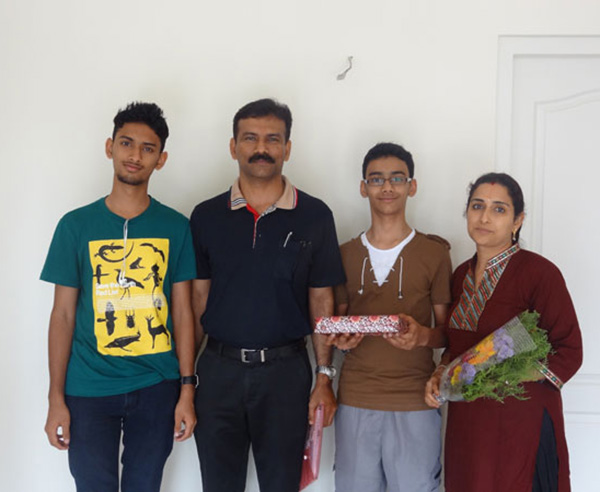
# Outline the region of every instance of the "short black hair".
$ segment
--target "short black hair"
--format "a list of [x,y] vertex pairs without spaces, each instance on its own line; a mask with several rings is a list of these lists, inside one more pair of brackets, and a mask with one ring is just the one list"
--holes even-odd
[[367,168],[370,162],[377,159],[387,157],[395,157],[406,163],[409,173],[411,179],[414,175],[414,162],[411,153],[409,152],[403,147],[397,144],[388,142],[383,142],[377,144],[368,151],[364,158],[362,168],[362,173],[363,179],[365,179]]
[[125,109],[121,109],[114,118],[114,126],[112,138],[114,139],[118,130],[122,128],[126,123],[143,123],[150,127],[156,134],[159,138],[161,143],[161,152],[163,151],[169,134],[169,130],[161,108],[154,103],[140,102],[132,102],[127,105]]
[[283,121],[286,127],[285,138],[286,143],[289,139],[291,134],[292,120],[291,112],[288,106],[273,99],[269,98],[264,98],[249,103],[238,110],[233,119],[233,137],[237,140],[239,121],[243,119],[264,117],[269,116],[273,116]]
[[[470,184],[466,209],[468,211],[469,204],[475,191],[480,185],[488,183],[491,184],[499,184],[505,187],[512,201],[515,218],[524,212],[524,199],[522,190],[518,182],[508,174],[502,173],[490,172],[481,176],[474,182]],[[514,243],[518,242],[520,233],[521,226],[516,232],[515,235]]]

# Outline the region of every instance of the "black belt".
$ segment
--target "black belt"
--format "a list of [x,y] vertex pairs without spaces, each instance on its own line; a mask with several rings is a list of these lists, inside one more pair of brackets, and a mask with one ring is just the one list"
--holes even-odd
[[286,358],[298,353],[301,350],[305,348],[305,340],[301,339],[286,345],[271,348],[255,349],[248,349],[232,347],[209,337],[206,347],[206,350],[219,355],[245,363],[262,363],[277,359]]

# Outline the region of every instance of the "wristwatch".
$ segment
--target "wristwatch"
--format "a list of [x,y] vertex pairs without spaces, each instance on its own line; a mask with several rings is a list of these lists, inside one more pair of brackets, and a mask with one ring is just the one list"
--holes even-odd
[[189,384],[195,385],[194,386],[194,388],[197,388],[199,383],[198,376],[199,375],[195,374],[191,376],[185,376],[181,377],[181,381],[180,379],[182,385]]
[[332,365],[325,366],[317,365],[315,369],[315,374],[325,374],[330,380],[334,379],[337,373],[337,372],[336,368]]

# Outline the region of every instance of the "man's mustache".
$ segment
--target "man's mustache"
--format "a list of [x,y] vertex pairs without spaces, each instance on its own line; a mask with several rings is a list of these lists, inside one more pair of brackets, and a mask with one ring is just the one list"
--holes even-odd
[[263,160],[270,163],[275,163],[275,161],[269,154],[265,153],[255,153],[249,160],[250,164],[259,160]]

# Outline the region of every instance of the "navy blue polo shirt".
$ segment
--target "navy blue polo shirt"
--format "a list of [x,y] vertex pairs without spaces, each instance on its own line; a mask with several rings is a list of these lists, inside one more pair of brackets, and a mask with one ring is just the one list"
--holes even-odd
[[308,288],[334,286],[345,281],[332,212],[323,202],[295,188],[284,177],[285,189],[281,198],[260,216],[247,204],[240,191],[237,180],[231,190],[197,205],[190,218],[197,263],[197,278],[211,280],[209,295],[202,323],[205,333],[215,339],[231,346],[247,348],[275,347],[289,343],[312,333],[308,309]]

